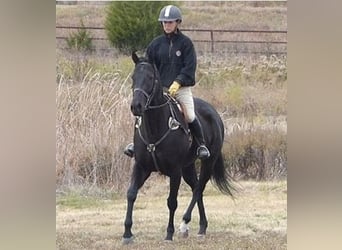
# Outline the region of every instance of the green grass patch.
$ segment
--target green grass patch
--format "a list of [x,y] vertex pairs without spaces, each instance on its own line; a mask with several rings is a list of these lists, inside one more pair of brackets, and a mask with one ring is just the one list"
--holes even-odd
[[67,208],[77,209],[81,209],[99,207],[104,205],[104,201],[96,197],[92,196],[85,196],[75,193],[71,193],[63,196],[57,197],[56,198],[56,205]]

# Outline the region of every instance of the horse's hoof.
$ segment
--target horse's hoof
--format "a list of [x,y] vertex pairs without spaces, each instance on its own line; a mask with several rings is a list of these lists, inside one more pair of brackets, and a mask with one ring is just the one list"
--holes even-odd
[[172,243],[173,242],[172,239],[164,239],[164,242],[167,243]]
[[197,234],[197,238],[200,239],[204,239],[206,235],[204,234]]
[[188,238],[189,234],[189,231],[187,230],[184,232],[180,232],[179,235],[183,238]]
[[127,245],[133,243],[133,236],[129,238],[123,238],[122,241],[123,245]]
[[182,222],[179,229],[180,229],[180,233],[179,233],[183,238],[187,238],[189,235],[189,225],[183,221]]

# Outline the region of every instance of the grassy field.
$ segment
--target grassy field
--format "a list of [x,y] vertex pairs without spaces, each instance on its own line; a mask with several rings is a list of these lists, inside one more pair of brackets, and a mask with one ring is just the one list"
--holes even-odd
[[[174,242],[170,243],[164,242],[168,217],[166,202],[168,191],[168,179],[155,175],[149,179],[139,193],[135,206],[133,218],[133,233],[135,237],[134,244],[122,246],[123,223],[126,209],[126,199],[122,197],[108,197],[88,196],[75,193],[64,195],[58,195],[56,199],[56,249],[189,249],[287,249],[286,231],[287,227],[287,181],[269,182],[240,182],[241,188],[235,201],[221,194],[209,183],[204,195],[204,199],[208,221],[208,228],[206,238],[197,238],[198,224],[198,215],[197,208],[194,209],[193,216],[190,226],[189,239],[180,238],[175,232]],[[175,218],[175,226],[178,230],[182,215],[190,199],[191,190],[182,182],[179,194],[178,205]]]
[[[216,1],[183,1],[177,3],[182,10],[183,18],[183,22],[180,28],[197,29],[225,29],[260,30],[287,30],[287,9],[286,5],[274,3],[250,3],[238,2]],[[75,6],[56,6],[56,26],[80,26],[81,20],[85,26],[96,27],[103,27],[105,22],[107,6],[103,5],[99,6],[79,5]],[[253,40],[282,41],[286,40],[286,34],[242,33],[215,32],[214,36],[214,40],[245,40],[249,41]],[[260,44],[239,44],[215,43],[216,51],[229,56],[230,52],[238,50],[243,51],[265,51],[265,47],[271,51],[283,51],[284,46],[277,44],[268,45]],[[185,34],[189,36],[194,40],[210,40],[210,32],[200,32],[184,31]],[[194,43],[196,50],[199,55],[211,50],[211,43]],[[89,30],[92,36],[106,38],[104,30]],[[100,48],[108,48],[110,44],[106,41],[93,41],[94,45]],[[56,36],[68,36],[71,30],[63,29],[56,29]],[[65,43],[61,40],[57,40],[58,47],[65,47]],[[156,22],[158,14],[156,12]]]
[[[269,3],[268,6],[260,6],[252,5],[248,3],[240,2],[212,1],[182,1],[179,5],[182,9],[184,23],[184,27],[191,28],[214,28],[218,29],[239,28],[265,28],[282,30],[287,28],[287,7],[283,5],[275,3]],[[56,25],[79,25],[81,18],[84,22],[85,26],[103,27],[105,16],[106,5],[76,5],[72,6],[68,5],[56,5]],[[155,13],[157,18],[159,13]]]

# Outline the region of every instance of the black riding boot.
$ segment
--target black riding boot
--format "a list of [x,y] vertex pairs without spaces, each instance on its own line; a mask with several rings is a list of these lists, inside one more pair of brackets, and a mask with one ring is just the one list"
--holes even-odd
[[189,123],[189,128],[191,132],[199,144],[199,146],[197,149],[197,155],[199,159],[205,159],[210,157],[210,153],[208,149],[205,145],[205,141],[203,133],[202,127],[199,121],[196,116],[194,121],[191,123]]
[[128,144],[124,150],[124,154],[125,154],[130,157],[132,158],[134,155],[134,145],[135,144],[132,143]]

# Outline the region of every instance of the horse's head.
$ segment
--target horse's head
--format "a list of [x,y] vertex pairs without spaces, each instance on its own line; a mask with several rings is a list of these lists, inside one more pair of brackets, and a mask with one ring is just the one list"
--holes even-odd
[[134,116],[141,116],[149,107],[153,101],[154,97],[159,94],[160,86],[158,73],[154,65],[148,62],[147,58],[139,58],[134,51],[132,54],[132,58],[135,64],[135,68],[132,76],[133,84],[132,88],[133,92],[133,96],[131,104],[131,110]]

